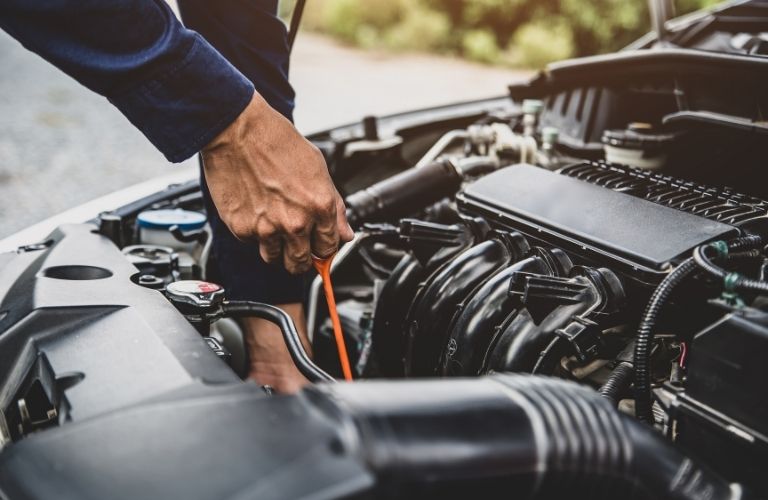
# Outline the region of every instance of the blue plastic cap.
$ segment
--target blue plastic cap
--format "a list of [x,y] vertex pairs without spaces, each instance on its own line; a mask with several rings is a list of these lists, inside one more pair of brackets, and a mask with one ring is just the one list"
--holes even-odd
[[161,210],[154,210],[141,212],[138,216],[137,220],[139,227],[149,229],[157,229],[166,230],[175,225],[184,231],[201,229],[206,223],[206,216],[202,213],[180,209],[165,209]]

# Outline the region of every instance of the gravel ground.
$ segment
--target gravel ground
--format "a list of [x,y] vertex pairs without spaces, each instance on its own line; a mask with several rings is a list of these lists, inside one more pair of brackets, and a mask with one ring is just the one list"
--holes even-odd
[[[0,239],[31,224],[105,194],[180,168],[194,169],[194,159],[175,166],[168,163],[137,130],[102,97],[92,93],[20,45],[4,33],[0,32],[0,191]],[[323,37],[303,33],[298,36],[292,63],[292,79],[298,95],[296,117],[298,127],[306,133],[353,121],[367,114],[383,114],[501,94],[512,80],[526,77],[527,73],[480,66],[453,59],[416,55],[393,55],[362,51],[343,47]]]

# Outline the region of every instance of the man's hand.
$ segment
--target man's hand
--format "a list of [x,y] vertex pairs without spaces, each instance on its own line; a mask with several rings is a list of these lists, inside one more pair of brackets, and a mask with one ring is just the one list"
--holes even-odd
[[341,242],[350,241],[354,235],[346,219],[344,202],[333,185],[323,157],[319,150],[302,136],[289,121],[270,107],[257,93],[253,99],[237,119],[203,150],[204,174],[213,200],[223,221],[238,239],[259,241],[261,257],[267,262],[277,262],[281,257],[287,270],[292,273],[301,273],[311,268],[311,253],[324,258],[337,250]]

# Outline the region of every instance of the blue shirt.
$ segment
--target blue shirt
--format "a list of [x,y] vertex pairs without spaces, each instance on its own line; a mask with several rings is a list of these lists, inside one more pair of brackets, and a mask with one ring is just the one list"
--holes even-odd
[[288,56],[285,27],[275,15],[276,0],[181,0],[179,4],[185,19],[209,32],[202,34],[221,49],[229,51],[230,63],[203,36],[183,26],[163,0],[1,0],[0,5],[0,26],[30,50],[41,56],[90,89],[106,97],[172,162],[183,161],[199,151],[230,124],[242,111],[251,99],[255,86],[278,111],[289,117],[293,107],[293,93],[287,80]]

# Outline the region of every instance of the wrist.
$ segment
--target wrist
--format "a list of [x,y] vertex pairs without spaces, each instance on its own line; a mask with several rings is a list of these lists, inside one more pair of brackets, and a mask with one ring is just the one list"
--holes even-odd
[[270,108],[261,95],[254,91],[250,101],[237,117],[221,132],[215,137],[200,151],[205,154],[221,148],[236,144],[243,139],[248,131],[253,132],[254,127],[260,123]]

